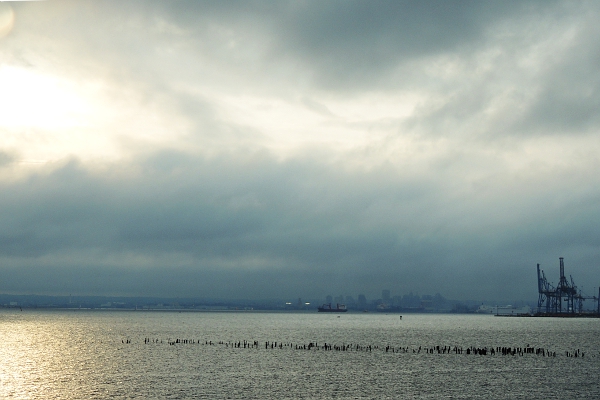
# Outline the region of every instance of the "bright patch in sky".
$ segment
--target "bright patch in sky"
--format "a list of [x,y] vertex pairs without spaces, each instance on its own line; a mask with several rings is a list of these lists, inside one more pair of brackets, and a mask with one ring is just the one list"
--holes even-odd
[[0,4],[0,38],[1,38],[9,34],[12,29],[14,25],[14,12],[10,5],[6,4]]
[[0,71],[0,130],[0,145],[4,148],[16,150],[25,161],[54,161],[73,156],[84,160],[92,158],[113,159],[121,158],[129,153],[130,147],[140,143],[167,143],[175,138],[182,131],[180,119],[168,112],[169,107],[159,101],[149,101],[134,91],[105,83],[101,80],[91,81],[78,81],[25,68],[12,66],[1,66]]
[[90,105],[78,92],[74,84],[53,76],[44,75],[21,68],[4,66],[0,68],[0,86],[2,90],[0,94],[0,126],[4,128],[37,128],[55,130],[86,125],[92,112]]
[[83,88],[72,81],[55,76],[20,67],[2,66],[0,70],[0,130],[2,134],[0,144],[3,148],[16,150],[25,163],[53,161],[76,155],[84,158],[104,152],[108,144],[103,136],[93,133],[99,117],[93,99]]

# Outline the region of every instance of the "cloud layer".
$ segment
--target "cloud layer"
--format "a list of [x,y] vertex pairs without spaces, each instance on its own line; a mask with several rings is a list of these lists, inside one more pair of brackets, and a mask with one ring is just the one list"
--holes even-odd
[[228,297],[320,297],[330,294],[377,296],[384,288],[398,295],[414,291],[461,299],[536,300],[535,263],[542,263],[551,281],[558,272],[558,256],[565,257],[568,272],[590,295],[598,283],[600,195],[598,178],[599,32],[596,23],[600,9],[594,2],[504,2],[499,4],[431,2],[331,2],[188,2],[59,2],[12,5],[15,21],[10,33],[0,40],[0,80],[7,89],[0,96],[4,111],[0,118],[0,232],[1,292]]

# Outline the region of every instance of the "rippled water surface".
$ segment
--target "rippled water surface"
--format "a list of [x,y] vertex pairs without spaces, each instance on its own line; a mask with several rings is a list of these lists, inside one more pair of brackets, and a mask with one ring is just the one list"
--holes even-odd
[[[600,319],[503,318],[486,315],[404,315],[402,320],[393,314],[241,313],[65,311],[12,310],[0,310],[0,398],[64,399],[113,398],[253,398],[257,399],[348,398],[555,398],[600,398]],[[528,347],[545,349],[557,355],[550,357],[528,353],[511,355],[484,355],[466,354],[466,348]],[[443,352],[444,348],[462,348],[463,353]],[[325,342],[332,349],[324,351]]]

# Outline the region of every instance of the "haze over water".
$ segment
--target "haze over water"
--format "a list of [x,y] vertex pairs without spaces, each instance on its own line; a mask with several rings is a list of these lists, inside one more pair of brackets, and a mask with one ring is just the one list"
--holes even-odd
[[[405,315],[363,314],[328,315],[312,313],[206,313],[83,311],[20,311],[12,309],[0,311],[0,398],[238,398],[274,399],[301,398],[598,398],[600,391],[598,380],[600,354],[599,321],[595,319],[507,318],[484,315]],[[487,355],[466,354],[466,348],[528,347],[556,353],[555,358],[537,354]],[[438,347],[463,348],[463,353],[427,351]],[[565,353],[579,350],[578,357],[568,357]],[[325,343],[333,348],[323,350]]]

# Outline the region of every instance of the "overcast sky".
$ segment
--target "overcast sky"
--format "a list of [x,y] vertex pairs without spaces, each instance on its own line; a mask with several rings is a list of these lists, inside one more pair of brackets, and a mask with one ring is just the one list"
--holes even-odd
[[587,294],[597,294],[600,277],[600,3],[594,1],[293,1],[223,2],[93,1],[0,3],[0,293],[38,294],[179,296],[235,298],[323,298],[328,294],[379,297],[383,288],[398,296],[412,291],[458,299],[537,299],[536,264],[540,263],[550,281],[558,282],[560,256],[565,257],[566,271]]

